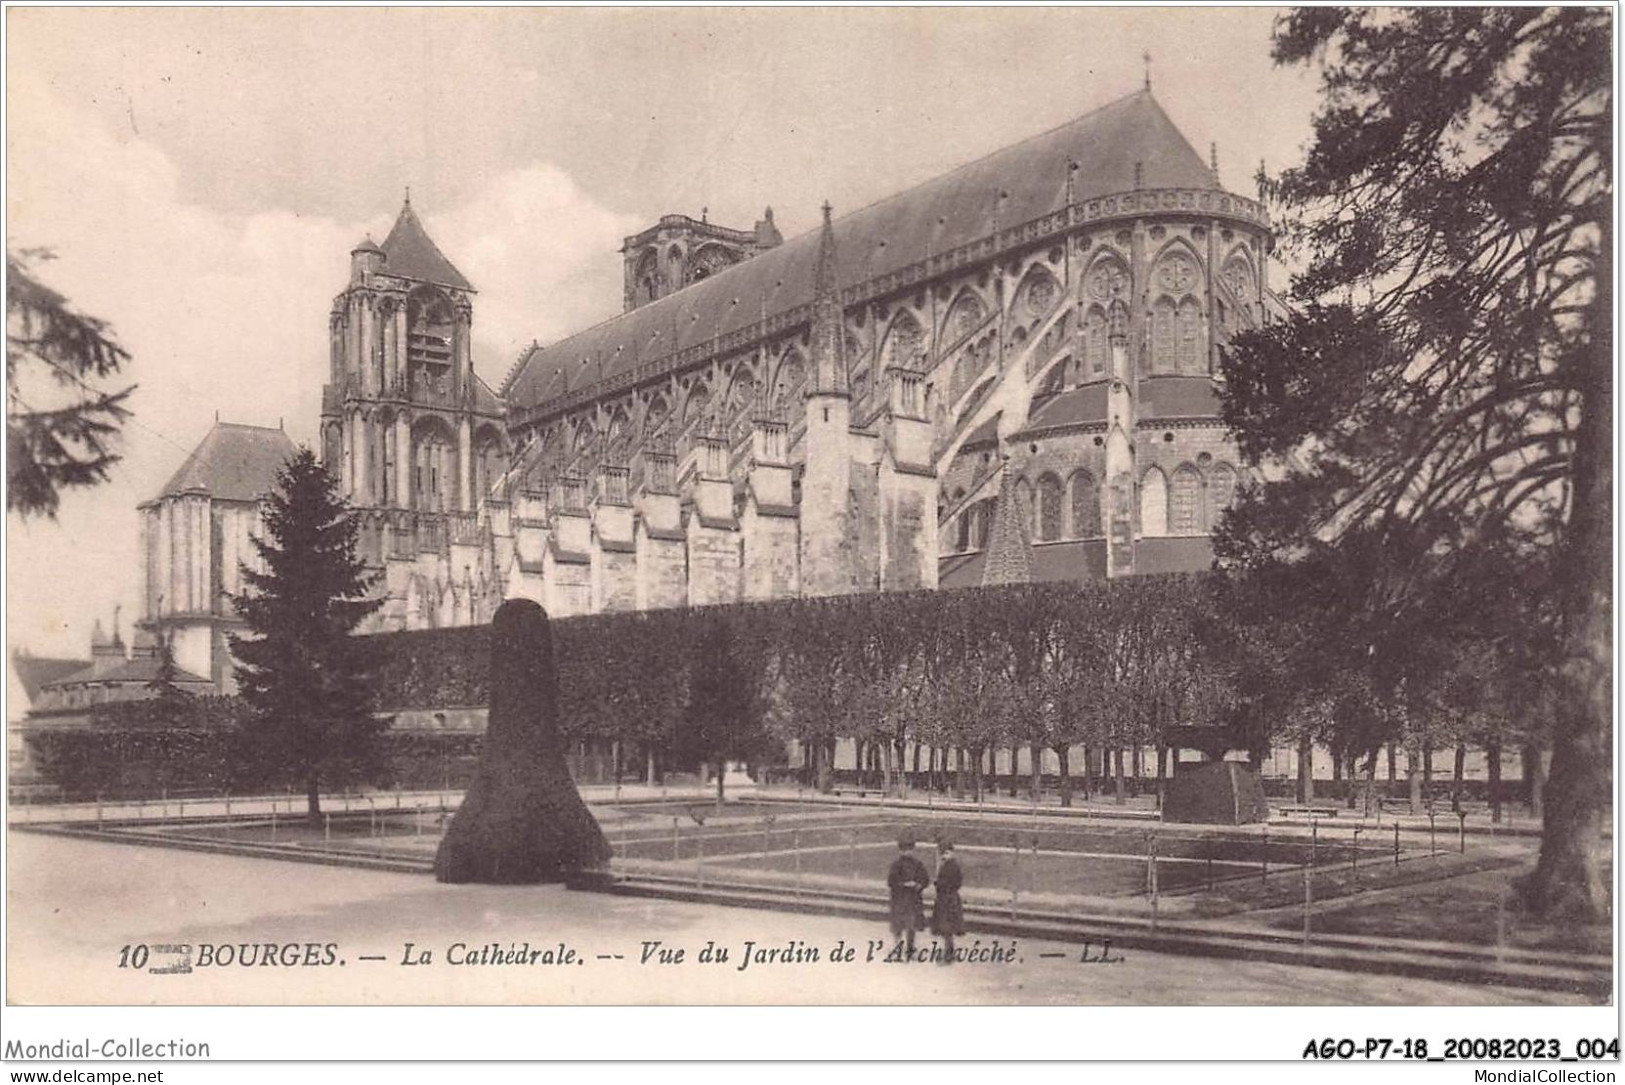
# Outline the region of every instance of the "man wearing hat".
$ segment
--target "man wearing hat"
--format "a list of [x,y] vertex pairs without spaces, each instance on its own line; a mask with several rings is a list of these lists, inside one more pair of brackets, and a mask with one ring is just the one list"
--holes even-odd
[[926,926],[922,894],[925,887],[930,884],[930,877],[924,865],[913,855],[914,841],[906,837],[899,840],[900,853],[891,866],[889,874],[891,929],[893,936],[904,936],[908,958],[913,958],[916,932]]
[[964,933],[963,908],[960,893],[963,876],[951,842],[943,841],[938,845],[939,861],[931,922],[932,929],[943,941],[944,956],[941,964],[953,964],[954,938]]

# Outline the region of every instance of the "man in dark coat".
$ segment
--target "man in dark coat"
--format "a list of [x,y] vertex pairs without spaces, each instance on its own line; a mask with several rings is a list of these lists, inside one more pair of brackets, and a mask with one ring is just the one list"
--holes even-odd
[[930,876],[923,864],[912,853],[914,842],[908,839],[899,840],[900,854],[891,866],[889,873],[891,931],[894,936],[903,935],[908,956],[913,957],[916,932],[926,926],[922,892],[930,883]]
[[939,861],[930,929],[944,940],[944,956],[940,964],[952,964],[954,959],[954,937],[964,934],[963,907],[960,892],[963,876],[951,843],[945,842],[939,845]]

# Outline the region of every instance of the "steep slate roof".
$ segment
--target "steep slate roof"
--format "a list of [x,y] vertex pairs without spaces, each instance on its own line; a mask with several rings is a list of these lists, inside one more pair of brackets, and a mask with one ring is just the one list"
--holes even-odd
[[1220,414],[1220,403],[1212,380],[1207,377],[1179,376],[1163,376],[1140,381],[1141,417],[1152,418],[1211,417]]
[[218,500],[253,501],[274,489],[276,472],[298,451],[292,440],[280,429],[217,422],[208,434],[158,493],[153,500],[201,488]]
[[452,287],[460,290],[472,292],[473,288],[430,239],[408,200],[403,206],[395,223],[381,246],[385,257],[382,270],[388,274],[417,281]]
[[504,404],[477,373],[475,373],[475,409],[482,412],[502,414]]
[[1003,411],[995,413],[979,425],[961,444],[961,450],[969,450],[983,446],[996,446],[998,425],[1001,419]]
[[1029,418],[1018,433],[1034,432],[1052,428],[1104,421],[1107,415],[1107,382],[1102,381],[1066,390],[1035,405]]
[[[150,657],[137,657],[122,661],[98,676],[93,665],[77,672],[44,684],[45,688],[92,682],[148,682],[156,678],[160,667],[160,660]],[[174,671],[174,682],[178,684],[209,684],[209,680],[177,667]]]
[[[835,241],[840,253],[840,281],[848,288],[1064,208],[1071,163],[1079,164],[1072,183],[1074,203],[1140,188],[1212,188],[1212,171],[1145,89],[1054,128],[835,220]],[[820,231],[815,229],[656,301],[528,354],[506,391],[509,403],[524,409],[811,302]]]
[[[1220,403],[1211,378],[1204,376],[1155,376],[1141,378],[1137,384],[1139,399],[1139,418],[1143,421],[1180,418],[1210,418],[1220,414]],[[1108,412],[1107,381],[1097,382],[1070,389],[1035,403],[1029,418],[1016,435],[1041,432],[1048,429],[1106,421]]]
[[29,703],[36,699],[41,688],[91,666],[90,660],[41,657],[31,656],[14,651],[11,655],[11,667]]

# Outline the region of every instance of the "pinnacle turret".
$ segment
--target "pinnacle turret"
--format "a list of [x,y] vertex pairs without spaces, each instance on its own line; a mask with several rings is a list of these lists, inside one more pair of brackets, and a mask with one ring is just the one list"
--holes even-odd
[[849,395],[844,325],[838,280],[838,265],[830,205],[827,201],[823,206],[823,221],[815,269],[811,324],[812,371],[807,395]]

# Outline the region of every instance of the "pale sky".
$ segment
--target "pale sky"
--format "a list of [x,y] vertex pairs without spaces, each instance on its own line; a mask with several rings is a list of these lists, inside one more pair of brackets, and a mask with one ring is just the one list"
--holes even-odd
[[7,248],[47,245],[59,255],[39,272],[83,310],[106,319],[133,356],[127,376],[140,386],[112,482],[65,498],[58,522],[7,520],[7,648],[87,657],[91,622],[122,603],[124,635],[139,612],[138,504],[152,496],[218,418],[286,428],[296,441],[313,440],[326,368],[326,313],[347,276],[349,250],[367,231],[381,241],[407,187],[431,235],[478,290],[474,313],[476,369],[495,387],[532,338],[547,342],[620,311],[620,241],[664,213],[708,210],[712,221],[748,229],[768,204],[786,237],[813,227],[823,200],[849,211],[1138,89],[1148,50],[1156,98],[1203,156],[1216,140],[1225,186],[1250,195],[1260,159],[1273,171],[1295,161],[1308,135],[1316,88],[1311,72],[1275,69],[1268,56],[1274,9],[402,9],[11,9],[7,13]]

